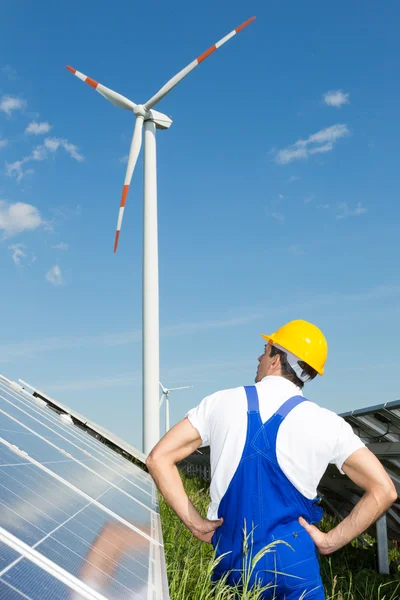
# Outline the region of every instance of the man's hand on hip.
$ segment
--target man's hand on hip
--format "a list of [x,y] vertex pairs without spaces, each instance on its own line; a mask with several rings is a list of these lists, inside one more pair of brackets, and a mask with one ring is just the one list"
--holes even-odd
[[307,531],[314,542],[320,554],[326,555],[330,554],[335,551],[336,548],[331,544],[329,533],[325,533],[323,532],[315,526],[310,524],[302,517],[300,517],[299,520],[300,525]]
[[193,536],[202,541],[210,544],[214,533],[223,523],[223,518],[216,520],[203,519],[194,526],[190,527],[190,530]]

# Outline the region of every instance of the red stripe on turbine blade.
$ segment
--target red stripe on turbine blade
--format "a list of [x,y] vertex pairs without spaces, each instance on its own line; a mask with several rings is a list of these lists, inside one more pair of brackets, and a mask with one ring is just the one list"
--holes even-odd
[[116,232],[114,247],[114,254],[117,250],[118,244],[120,232],[118,229]]
[[201,55],[197,58],[198,64],[199,64],[207,58],[211,53],[217,49],[216,45],[214,45],[211,47]]
[[120,207],[125,207],[127,197],[129,189],[129,185],[124,185],[122,195]]
[[74,74],[76,73],[76,69],[75,69],[70,66],[66,66],[66,69],[73,73]]
[[85,82],[93,88],[96,89],[98,85],[98,82],[88,77],[87,77],[85,81]]
[[255,16],[249,19],[238,27],[238,28],[235,29],[236,33],[237,33],[243,29],[249,24],[257,18]]

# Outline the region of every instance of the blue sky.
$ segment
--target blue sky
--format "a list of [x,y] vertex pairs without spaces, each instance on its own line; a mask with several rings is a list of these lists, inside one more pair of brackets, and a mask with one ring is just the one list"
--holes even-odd
[[2,273],[0,371],[11,379],[23,378],[141,448],[141,320],[142,160],[133,176],[117,255],[112,254],[115,229],[134,117],[116,108],[65,70],[70,65],[138,103],[146,101],[169,78],[224,35],[254,14],[258,19],[209,58],[156,106],[175,120],[170,130],[158,134],[161,380],[167,386],[194,385],[170,398],[173,423],[206,395],[218,389],[252,383],[263,344],[260,333],[270,333],[285,321],[301,317],[315,322],[325,333],[330,347],[325,376],[307,387],[308,397],[337,412],[397,399],[398,387],[400,317],[398,152],[400,83],[398,73],[400,5],[395,1],[353,3],[243,2],[153,2],[151,6],[124,1],[84,3],[73,0],[66,5],[43,0],[39,9],[32,2],[3,3],[0,32],[0,264]]

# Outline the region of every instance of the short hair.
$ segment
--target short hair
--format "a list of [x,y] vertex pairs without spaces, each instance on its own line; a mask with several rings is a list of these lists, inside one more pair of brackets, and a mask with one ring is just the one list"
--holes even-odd
[[[282,376],[290,381],[294,384],[301,389],[304,387],[304,382],[298,377],[293,369],[290,365],[287,359],[287,354],[282,350],[278,349],[275,345],[271,345],[270,356],[271,357],[278,355],[280,356],[280,360]],[[303,376],[308,375],[308,382],[314,379],[318,373],[316,370],[303,361],[299,360],[298,363],[303,370],[301,374]]]

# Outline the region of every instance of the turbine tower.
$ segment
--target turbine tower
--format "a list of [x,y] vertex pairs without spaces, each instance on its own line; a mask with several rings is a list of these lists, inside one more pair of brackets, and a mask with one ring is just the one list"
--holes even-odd
[[159,384],[162,390],[162,394],[159,401],[159,406],[161,410],[161,408],[165,397],[165,433],[170,429],[170,422],[169,401],[169,396],[172,391],[175,391],[185,389],[193,388],[193,386],[186,386],[175,388],[169,388],[171,389],[165,388],[159,381]]
[[227,35],[190,63],[170,80],[153,96],[143,104],[136,104],[127,98],[69,66],[67,69],[98,92],[117,107],[133,112],[136,118],[120,205],[113,252],[117,250],[123,217],[129,188],[141,147],[144,128],[144,191],[143,254],[143,427],[143,451],[147,456],[160,437],[158,385],[159,381],[159,315],[157,194],[156,157],[156,129],[168,129],[173,122],[169,117],[155,110],[154,106],[186,76],[216,50],[252,22],[256,17],[252,17]]

